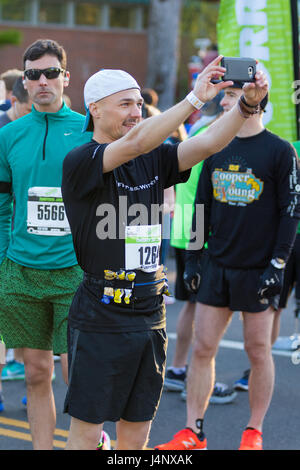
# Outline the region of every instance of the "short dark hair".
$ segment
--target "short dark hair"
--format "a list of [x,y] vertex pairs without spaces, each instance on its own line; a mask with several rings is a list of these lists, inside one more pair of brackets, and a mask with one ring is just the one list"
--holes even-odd
[[33,43],[28,47],[24,53],[23,58],[23,66],[25,70],[25,62],[28,60],[33,61],[38,59],[47,54],[57,57],[63,69],[66,69],[67,64],[67,60],[66,53],[64,49],[60,44],[53,40],[49,39],[39,39]]
[[17,98],[17,100],[21,103],[27,103],[29,99],[29,96],[27,91],[24,87],[23,82],[23,78],[21,77],[19,77],[15,82],[13,86],[12,93],[13,96]]
[[0,79],[4,81],[5,85],[7,91],[12,91],[13,87],[14,84],[17,78],[23,75],[23,73],[21,70],[15,69],[10,69],[4,72],[0,75]]
[[157,106],[159,98],[158,95],[155,90],[154,90],[150,88],[145,88],[141,90],[141,95],[143,98],[146,104],[152,105],[153,106]]

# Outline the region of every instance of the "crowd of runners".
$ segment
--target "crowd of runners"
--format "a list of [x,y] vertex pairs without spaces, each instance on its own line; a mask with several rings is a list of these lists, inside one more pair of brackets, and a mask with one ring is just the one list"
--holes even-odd
[[[145,449],[163,389],[180,391],[187,405],[187,420],[171,441],[156,446],[156,450],[209,449],[205,435],[205,414],[209,403],[225,403],[234,399],[235,391],[215,380],[215,358],[219,343],[235,311],[240,311],[243,319],[244,342],[250,365],[249,370],[235,386],[249,389],[250,415],[241,439],[240,450],[262,450],[263,421],[272,397],[275,373],[271,350],[279,332],[280,315],[295,279],[293,273],[297,250],[300,190],[298,161],[294,146],[264,128],[263,115],[268,102],[268,83],[263,72],[257,71],[254,83],[223,81],[224,69],[219,55],[198,76],[193,89],[181,102],[164,112],[157,111],[154,91],[141,89],[134,77],[120,69],[101,69],[88,79],[82,91],[86,110],[86,116],[72,110],[66,92],[71,79],[65,49],[53,39],[39,39],[24,51],[22,70],[9,70],[0,77],[5,84],[6,98],[1,107],[0,125],[0,339],[6,360],[0,367],[0,412],[5,410],[5,381],[25,377],[27,413],[34,449],[52,449],[56,415],[52,383],[54,376],[54,359],[60,359],[66,387],[64,411],[71,416],[67,450],[110,450],[110,439],[102,425],[109,420],[116,423],[116,450]],[[177,326],[177,341],[172,365],[165,371],[167,346],[166,323],[166,303],[170,302],[167,274],[164,265],[170,237],[176,258],[175,299],[185,301]],[[183,124],[196,109],[210,116],[204,126],[196,126],[187,137]],[[173,202],[163,211],[164,197]],[[166,229],[174,210],[171,232]],[[191,359],[187,368],[190,347]]]

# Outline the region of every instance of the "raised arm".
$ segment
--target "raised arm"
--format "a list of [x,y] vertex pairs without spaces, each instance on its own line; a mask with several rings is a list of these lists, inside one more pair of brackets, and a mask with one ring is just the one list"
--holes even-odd
[[[182,171],[189,169],[200,161],[221,150],[228,145],[238,132],[246,120],[249,116],[248,112],[253,112],[254,106],[259,104],[266,94],[268,90],[268,85],[266,77],[262,72],[256,72],[256,83],[248,83],[243,86],[245,100],[249,107],[237,103],[233,108],[210,126],[205,133],[195,136],[181,143],[178,148],[179,169]],[[202,80],[203,97],[208,96],[205,93],[205,76]],[[207,81],[206,86],[209,93],[213,85]]]
[[[109,144],[104,152],[103,167],[104,172],[110,171],[120,165],[142,154],[149,152],[165,141],[169,135],[177,129],[196,109],[186,97],[185,99],[161,114],[154,116],[143,121],[130,130],[125,136]],[[197,99],[204,103],[211,100],[215,96],[225,87],[232,85],[232,81],[222,82],[214,85],[210,82],[213,77],[224,75],[225,69],[218,65],[223,56],[219,56],[208,65],[197,78],[193,92]],[[244,120],[239,118],[240,127]]]

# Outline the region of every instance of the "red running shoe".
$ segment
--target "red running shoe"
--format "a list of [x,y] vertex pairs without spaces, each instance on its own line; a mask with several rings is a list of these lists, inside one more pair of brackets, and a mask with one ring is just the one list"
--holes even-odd
[[239,450],[263,450],[263,444],[262,433],[259,431],[255,429],[247,429],[243,432]]
[[203,433],[203,438],[199,439],[197,435],[189,428],[185,428],[174,435],[173,439],[170,442],[156,446],[155,445],[154,449],[159,450],[207,450],[207,440]]

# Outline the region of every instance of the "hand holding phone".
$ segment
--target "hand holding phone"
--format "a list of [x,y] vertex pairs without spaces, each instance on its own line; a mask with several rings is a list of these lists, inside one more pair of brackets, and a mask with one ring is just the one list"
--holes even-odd
[[221,66],[227,69],[221,80],[225,81],[231,80],[237,82],[255,82],[256,66],[256,60],[251,58],[224,57],[223,57],[221,61]]

